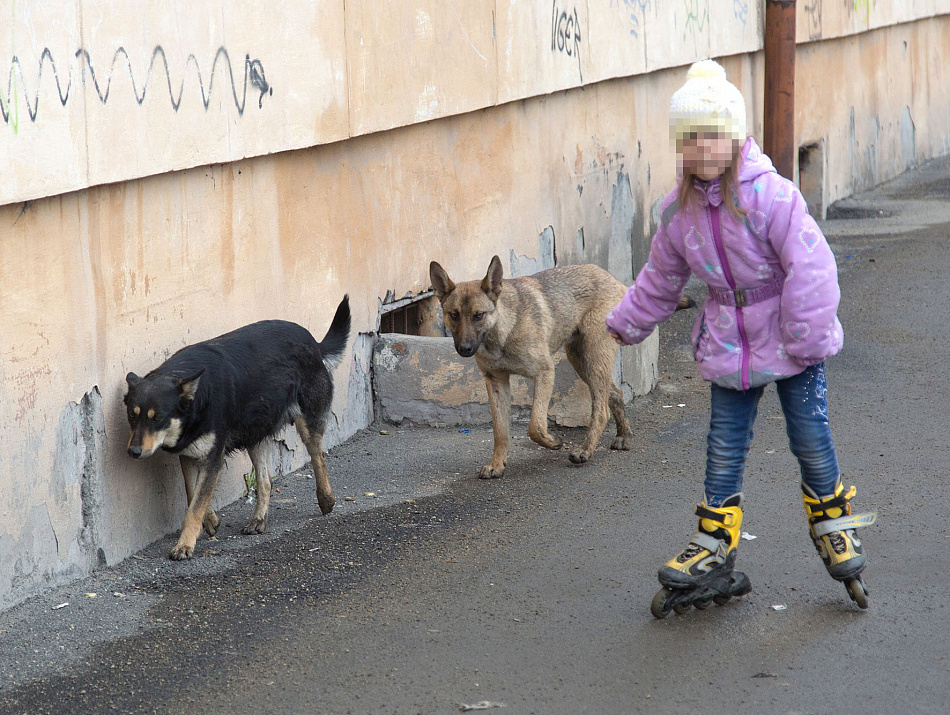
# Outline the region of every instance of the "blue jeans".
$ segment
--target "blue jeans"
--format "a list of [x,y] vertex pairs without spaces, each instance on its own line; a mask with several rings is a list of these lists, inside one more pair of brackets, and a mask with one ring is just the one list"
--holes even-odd
[[[792,377],[780,380],[775,383],[785,419],[790,448],[800,464],[802,481],[820,496],[832,494],[839,475],[838,465],[829,425],[824,364],[819,363]],[[711,389],[711,416],[707,444],[707,462],[704,486],[708,506],[719,506],[726,497],[741,491],[746,458],[753,438],[753,425],[764,386],[741,392],[712,384]]]

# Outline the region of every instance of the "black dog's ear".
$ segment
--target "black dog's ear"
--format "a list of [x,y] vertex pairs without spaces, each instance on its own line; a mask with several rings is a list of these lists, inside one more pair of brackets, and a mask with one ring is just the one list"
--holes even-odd
[[456,287],[454,283],[439,263],[432,261],[429,268],[430,279],[433,289],[440,301],[444,300]]
[[129,372],[126,377],[126,381],[129,387],[133,387],[142,380],[142,379],[133,372]]
[[178,383],[180,397],[185,400],[194,400],[199,384],[200,379],[203,374],[204,368],[196,374],[189,378],[180,379]]
[[497,301],[502,289],[503,273],[503,268],[499,258],[496,254],[491,261],[486,275],[481,284],[481,289],[493,302]]

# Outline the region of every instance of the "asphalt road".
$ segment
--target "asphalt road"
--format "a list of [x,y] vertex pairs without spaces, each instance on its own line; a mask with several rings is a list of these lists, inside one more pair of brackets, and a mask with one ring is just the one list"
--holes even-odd
[[[339,505],[329,518],[317,517],[312,478],[303,470],[276,480],[270,535],[241,536],[252,507],[240,502],[223,509],[220,539],[198,541],[197,558],[182,564],[165,559],[175,534],[111,568],[0,613],[0,713],[453,713],[470,704],[503,713],[943,713],[950,707],[950,558],[946,360],[950,287],[950,163],[943,160],[839,207],[852,218],[823,223],[839,261],[846,350],[828,363],[832,427],[845,480],[858,486],[857,510],[879,512],[879,523],[861,533],[870,557],[871,609],[861,612],[849,600],[843,586],[828,577],[807,536],[796,471],[774,389],[762,401],[746,476],[746,519],[738,564],[752,578],[753,593],[722,606],[656,620],[649,613],[658,566],[683,546],[696,525],[692,511],[701,494],[709,393],[688,359],[688,329],[696,311],[680,313],[663,329],[659,388],[628,408],[637,443],[630,453],[608,453],[609,430],[590,464],[575,468],[562,453],[536,448],[519,425],[505,478],[488,482],[475,477],[492,450],[490,428],[430,429],[375,426],[332,451],[327,462]],[[558,430],[569,443],[581,440],[580,430]]]

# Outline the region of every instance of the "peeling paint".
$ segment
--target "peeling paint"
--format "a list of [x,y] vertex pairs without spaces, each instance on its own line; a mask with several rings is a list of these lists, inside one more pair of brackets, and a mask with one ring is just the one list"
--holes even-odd
[[[480,374],[476,373],[457,360],[440,360],[433,370],[420,374],[420,397],[424,400],[434,401],[444,406],[459,406],[471,403],[486,402],[484,382]],[[409,364],[417,367],[420,361],[417,353]]]
[[556,240],[553,227],[549,226],[538,236],[538,258],[534,259],[524,256],[517,256],[514,250],[510,250],[510,274],[506,277],[517,277],[526,276],[555,267],[557,263],[556,248]]

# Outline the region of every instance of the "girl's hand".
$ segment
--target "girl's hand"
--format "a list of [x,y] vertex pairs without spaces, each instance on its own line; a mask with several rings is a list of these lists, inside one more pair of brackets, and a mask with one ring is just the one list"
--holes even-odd
[[625,344],[621,336],[608,327],[608,332],[617,344],[624,347]]

